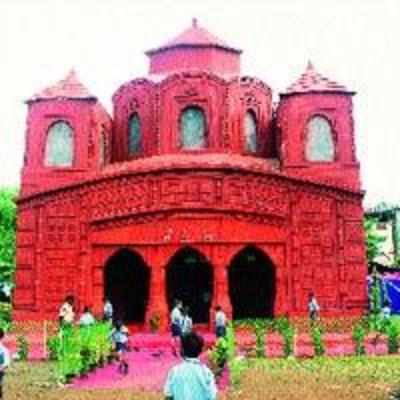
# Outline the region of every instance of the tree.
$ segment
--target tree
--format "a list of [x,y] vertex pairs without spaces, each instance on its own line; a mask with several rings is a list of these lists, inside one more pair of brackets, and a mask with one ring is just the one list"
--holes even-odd
[[364,217],[364,225],[366,245],[367,256],[368,264],[372,264],[376,257],[381,254],[381,245],[385,240],[385,238],[381,236],[377,233],[375,228],[377,223],[376,219],[372,217]]
[[0,283],[11,283],[13,280],[15,268],[16,229],[16,204],[17,190],[14,188],[9,188],[5,187],[0,189]]

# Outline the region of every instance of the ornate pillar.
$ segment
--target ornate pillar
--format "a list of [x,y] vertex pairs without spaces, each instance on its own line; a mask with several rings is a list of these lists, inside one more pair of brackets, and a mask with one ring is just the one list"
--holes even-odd
[[152,263],[150,280],[149,297],[148,306],[146,312],[146,324],[150,329],[150,320],[153,318],[159,318],[159,330],[164,333],[168,327],[168,309],[166,293],[165,274],[165,269],[161,262]]
[[219,305],[227,315],[228,319],[232,319],[232,309],[231,302],[229,296],[228,268],[225,263],[219,262],[214,265],[214,293],[212,305],[212,309],[210,311],[210,322],[213,323],[214,311],[216,306]]

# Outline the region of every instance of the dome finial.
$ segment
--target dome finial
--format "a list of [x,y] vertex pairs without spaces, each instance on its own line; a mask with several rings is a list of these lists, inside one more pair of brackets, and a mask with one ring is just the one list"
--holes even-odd
[[192,26],[193,28],[197,28],[198,26],[198,22],[197,18],[192,18]]
[[314,68],[313,64],[312,64],[311,60],[308,60],[307,66],[307,70],[313,70]]

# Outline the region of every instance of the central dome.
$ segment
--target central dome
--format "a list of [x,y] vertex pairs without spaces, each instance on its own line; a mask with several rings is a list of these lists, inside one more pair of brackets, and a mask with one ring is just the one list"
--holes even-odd
[[167,74],[185,70],[200,70],[212,72],[222,75],[238,75],[240,72],[240,58],[241,50],[234,48],[223,41],[203,28],[198,26],[197,20],[193,19],[191,26],[185,30],[175,38],[156,48],[147,51],[146,55],[150,57],[150,74]]

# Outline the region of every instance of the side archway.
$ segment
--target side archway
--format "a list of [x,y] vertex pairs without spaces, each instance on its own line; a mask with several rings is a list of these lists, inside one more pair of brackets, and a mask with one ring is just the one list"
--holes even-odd
[[272,318],[274,314],[276,287],[275,267],[270,258],[258,248],[254,247],[246,247],[234,256],[228,268],[229,294],[232,306],[232,315],[234,319],[257,318]]
[[104,296],[110,300],[113,305],[115,317],[122,320],[126,323],[136,323],[140,324],[145,322],[146,310],[149,298],[150,269],[139,254],[128,249],[121,249],[111,256],[106,263],[104,273]]
[[192,248],[188,247],[180,250],[173,256],[167,266],[166,276],[167,294],[168,306],[171,311],[175,300],[181,300],[185,306],[189,306],[189,311],[194,323],[209,323],[210,307],[212,302],[213,290],[213,272],[212,267],[203,254]]

